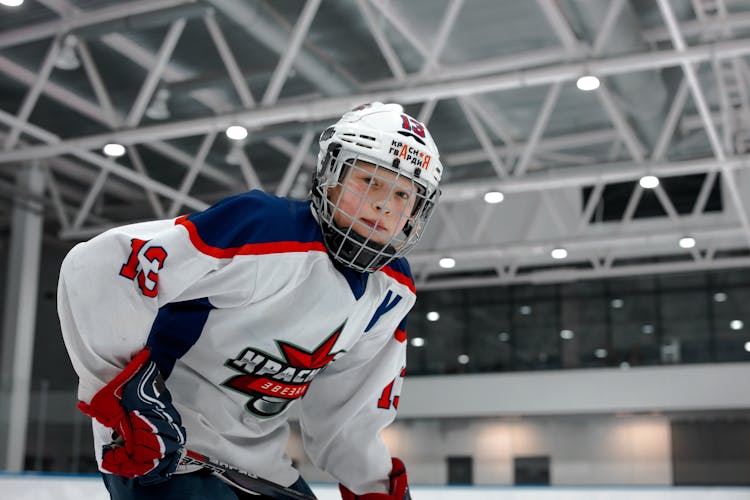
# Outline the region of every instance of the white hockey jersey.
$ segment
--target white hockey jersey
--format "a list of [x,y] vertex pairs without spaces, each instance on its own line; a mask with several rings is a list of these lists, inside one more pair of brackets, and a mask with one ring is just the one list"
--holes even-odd
[[[58,293],[58,308],[65,343],[79,378],[79,399],[87,402],[147,344],[164,377],[187,432],[188,447],[287,486],[299,477],[285,451],[289,432],[287,421],[290,404],[298,400],[305,450],[313,462],[356,493],[386,491],[391,458],[379,432],[394,419],[405,365],[406,315],[415,302],[415,289],[406,260],[401,259],[373,274],[361,274],[336,264],[327,253],[309,202],[299,202],[254,191],[226,199],[206,210],[175,219],[140,223],[113,229],[75,247],[62,263]],[[111,432],[94,421],[96,456],[100,462],[101,446],[110,441]]]

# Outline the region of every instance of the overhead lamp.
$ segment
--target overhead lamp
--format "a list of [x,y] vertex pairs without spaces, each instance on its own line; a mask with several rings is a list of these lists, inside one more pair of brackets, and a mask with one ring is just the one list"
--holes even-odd
[[560,331],[560,337],[565,340],[569,340],[574,338],[574,334],[573,330],[565,329]]
[[415,347],[420,347],[424,346],[425,342],[424,338],[420,337],[415,337],[410,340],[410,344]]
[[165,88],[161,88],[156,92],[152,101],[148,108],[146,109],[145,114],[148,118],[155,120],[164,120],[170,118],[171,114],[167,104],[171,92]]
[[684,237],[679,240],[679,246],[684,249],[689,249],[695,247],[696,243],[696,240],[692,237]]
[[713,298],[715,302],[720,303],[724,302],[726,301],[728,297],[726,293],[722,292],[718,292],[714,294]]
[[496,204],[502,202],[504,199],[504,193],[497,191],[490,191],[484,194],[484,201],[489,204]]
[[658,186],[660,182],[658,177],[651,175],[647,175],[640,178],[639,183],[640,186],[645,189],[653,189]]
[[124,146],[120,144],[116,143],[108,143],[103,147],[103,151],[106,156],[113,157],[119,157],[124,155],[126,151]]
[[749,341],[745,343],[744,346],[745,351],[750,352],[750,341]]
[[247,138],[248,132],[246,128],[242,126],[238,125],[233,125],[228,127],[225,132],[227,137],[233,140],[241,140]]
[[436,311],[431,311],[426,314],[426,319],[433,322],[438,321],[440,317],[440,314]]
[[460,354],[457,358],[458,363],[464,365],[468,364],[470,360],[469,356],[465,354]]
[[595,358],[596,357],[600,359],[606,358],[608,354],[607,350],[603,348],[599,348],[594,351]]
[[439,265],[441,268],[448,269],[455,267],[456,263],[455,259],[450,257],[444,257],[439,260]]
[[585,75],[580,77],[579,77],[576,83],[578,89],[585,91],[591,91],[597,89],[600,85],[600,81],[596,76],[590,75]]
[[611,307],[615,309],[619,309],[623,307],[624,303],[625,302],[621,299],[617,298],[611,301]]
[[63,40],[54,64],[56,68],[68,71],[74,70],[80,67],[80,62],[76,54],[75,48],[79,40],[73,35],[69,33]]
[[532,312],[532,307],[528,305],[522,305],[519,309],[520,314],[523,315],[530,315]]
[[508,342],[510,339],[510,334],[507,332],[500,332],[498,335],[498,339],[502,342]]
[[741,320],[732,320],[729,325],[732,330],[739,330],[743,329],[745,323]]
[[561,247],[558,247],[553,249],[550,254],[552,258],[557,260],[564,259],[568,256],[568,253],[566,249]]
[[0,5],[2,5],[10,7],[15,7],[19,6],[24,3],[22,2],[25,0],[0,0]]

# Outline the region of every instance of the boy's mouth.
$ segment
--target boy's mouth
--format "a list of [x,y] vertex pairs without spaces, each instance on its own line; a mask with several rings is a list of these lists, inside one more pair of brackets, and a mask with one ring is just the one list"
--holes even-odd
[[387,232],[388,232],[388,228],[385,226],[373,220],[365,218],[361,218],[360,221],[366,225],[378,231]]

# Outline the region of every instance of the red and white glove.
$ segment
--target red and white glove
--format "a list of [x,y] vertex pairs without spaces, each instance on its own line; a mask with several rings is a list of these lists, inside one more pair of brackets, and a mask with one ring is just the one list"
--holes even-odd
[[339,487],[343,500],[411,500],[408,487],[407,475],[403,462],[397,458],[392,458],[392,469],[389,475],[389,493],[369,493],[357,495],[344,486],[340,484]]
[[185,431],[179,414],[172,404],[171,396],[156,365],[150,358],[150,351],[146,348],[139,352],[119,374],[95,395],[88,404],[82,401],[77,404],[79,409],[116,433],[118,439],[103,447],[102,468],[111,473],[129,478],[138,477],[141,484],[154,484],[167,480],[176,468],[181,458],[185,439]]

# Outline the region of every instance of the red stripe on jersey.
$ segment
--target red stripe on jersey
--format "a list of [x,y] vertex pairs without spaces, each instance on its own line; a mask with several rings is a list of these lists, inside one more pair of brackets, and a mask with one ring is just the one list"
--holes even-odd
[[380,270],[388,276],[394,279],[398,282],[408,287],[412,293],[416,294],[416,288],[413,280],[408,276],[404,274],[399,272],[388,266],[386,266]]
[[216,247],[206,244],[201,238],[194,223],[187,219],[186,215],[176,219],[175,224],[184,226],[188,232],[190,240],[197,250],[205,254],[217,258],[231,258],[237,255],[257,255],[279,253],[318,251],[325,252],[326,249],[323,243],[318,241],[307,242],[285,241],[246,244],[239,247],[221,248]]
[[397,341],[402,343],[406,341],[407,337],[407,335],[406,331],[397,328],[394,334],[394,337]]

